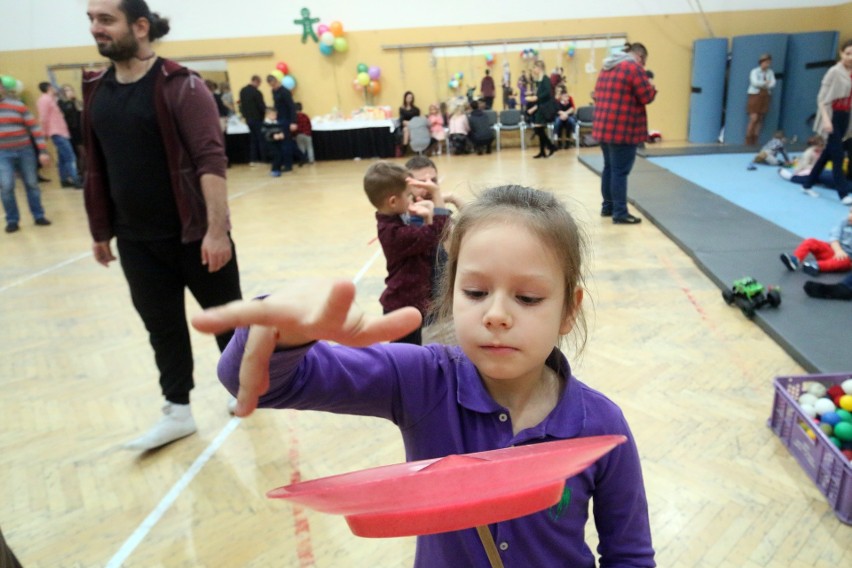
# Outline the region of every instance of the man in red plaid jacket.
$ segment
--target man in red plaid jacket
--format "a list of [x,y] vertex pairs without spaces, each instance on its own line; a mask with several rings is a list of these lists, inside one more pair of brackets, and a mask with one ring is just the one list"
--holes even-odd
[[647,49],[640,43],[627,44],[622,52],[609,57],[605,60],[595,88],[595,107],[592,136],[601,143],[604,159],[604,168],[602,174],[602,194],[603,200],[601,216],[611,216],[614,224],[637,224],[642,220],[630,214],[627,208],[627,179],[635,160],[637,146],[648,138],[647,118],[645,106],[653,101],[657,92],[644,66],[647,59]]

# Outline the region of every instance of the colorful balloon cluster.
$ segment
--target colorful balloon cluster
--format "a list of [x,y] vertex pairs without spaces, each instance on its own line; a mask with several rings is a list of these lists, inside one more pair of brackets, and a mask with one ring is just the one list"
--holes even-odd
[[328,25],[320,23],[317,28],[317,32],[319,36],[319,48],[321,53],[325,56],[330,56],[336,52],[342,53],[348,51],[348,42],[344,35],[343,24],[337,20]]
[[531,48],[521,50],[520,54],[521,58],[525,60],[532,60],[538,58],[538,50]]
[[13,76],[4,75],[0,77],[0,82],[7,91],[12,94],[20,95],[23,90],[23,84],[20,80],[16,80]]
[[461,72],[456,72],[450,80],[449,79],[448,86],[449,88],[455,90],[461,85],[461,81],[465,75]]
[[485,61],[487,66],[489,67],[493,66],[495,62],[493,54],[489,52],[485,54]]
[[574,43],[570,43],[567,47],[566,50],[566,54],[569,58],[573,58],[575,54],[576,50],[576,47]]
[[376,95],[380,93],[381,89],[380,77],[382,72],[378,66],[369,66],[363,63],[357,64],[356,77],[353,82],[353,87],[356,92],[364,92],[370,95]]
[[296,80],[292,75],[288,74],[289,69],[287,64],[283,61],[276,64],[276,69],[270,72],[270,74],[276,77],[284,87],[291,91],[296,88]]

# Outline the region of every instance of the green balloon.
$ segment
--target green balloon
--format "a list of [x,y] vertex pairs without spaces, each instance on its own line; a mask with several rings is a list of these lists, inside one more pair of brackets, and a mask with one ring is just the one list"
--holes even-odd
[[360,73],[367,73],[369,69],[367,65],[363,63],[359,63],[357,66],[357,72]]
[[0,77],[0,81],[4,87],[8,90],[14,90],[17,83],[16,79],[7,75],[3,75],[5,76]]

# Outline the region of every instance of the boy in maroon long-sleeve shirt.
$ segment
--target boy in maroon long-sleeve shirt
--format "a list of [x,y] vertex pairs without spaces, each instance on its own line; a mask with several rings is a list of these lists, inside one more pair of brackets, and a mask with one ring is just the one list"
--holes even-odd
[[[425,316],[431,296],[431,273],[435,252],[447,219],[447,215],[435,215],[435,208],[444,208],[444,200],[439,190],[432,190],[432,199],[414,202],[409,171],[398,165],[387,162],[377,162],[369,167],[364,178],[364,189],[370,201],[376,208],[378,235],[386,259],[388,275],[385,280],[386,288],[379,299],[385,313],[407,306],[416,307]],[[396,342],[421,344],[421,330],[418,329]]]

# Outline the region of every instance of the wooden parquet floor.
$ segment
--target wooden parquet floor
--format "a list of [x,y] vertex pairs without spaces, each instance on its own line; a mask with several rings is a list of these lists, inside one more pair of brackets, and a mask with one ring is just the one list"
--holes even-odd
[[[52,227],[34,227],[20,186],[17,194],[23,213],[22,231],[0,237],[0,387],[0,527],[26,567],[243,567],[294,567],[411,566],[414,539],[370,540],[352,536],[343,520],[264,498],[265,491],[290,482],[403,461],[402,445],[393,425],[374,419],[285,411],[261,411],[244,421],[227,416],[226,394],[214,376],[218,353],[212,340],[193,331],[197,386],[192,400],[199,433],[150,455],[129,454],[119,447],[157,420],[161,403],[151,351],[117,264],[105,269],[92,261],[81,192],[59,189],[55,183],[43,186],[43,199]],[[624,410],[637,439],[642,458],[658,564],[662,567],[797,568],[852,566],[852,527],[841,524],[816,488],[767,427],[776,375],[804,373],[770,338],[722,301],[718,290],[679,249],[648,221],[637,227],[616,226],[598,217],[599,179],[576,161],[576,151],[561,151],[549,160],[531,160],[534,150],[507,149],[491,156],[438,157],[444,190],[466,195],[496,184],[517,183],[553,190],[584,222],[591,246],[591,274],[588,281],[589,344],[579,358],[570,355],[577,375],[615,400]],[[373,213],[360,187],[367,161],[342,161],[304,167],[279,179],[268,178],[266,168],[233,167],[229,172],[230,201],[244,294],[249,296],[272,290],[280,280],[315,276],[358,277],[359,300],[364,309],[378,313],[384,273]],[[594,549],[595,531],[590,522],[588,538]]]

